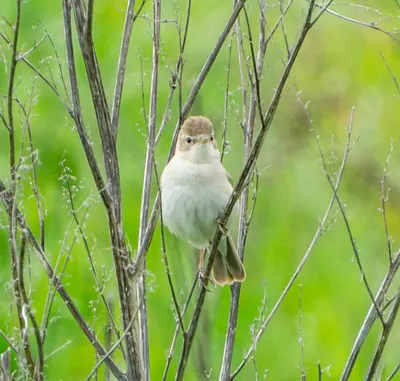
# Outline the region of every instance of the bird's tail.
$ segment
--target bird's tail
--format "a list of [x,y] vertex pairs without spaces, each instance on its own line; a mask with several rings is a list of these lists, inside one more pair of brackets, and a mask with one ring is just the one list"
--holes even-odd
[[234,281],[243,282],[246,277],[246,272],[243,264],[238,254],[233,241],[231,237],[228,235],[225,237],[226,241],[226,252],[225,256],[219,249],[214,260],[212,269],[214,278],[217,284],[222,286],[227,284],[231,285]]

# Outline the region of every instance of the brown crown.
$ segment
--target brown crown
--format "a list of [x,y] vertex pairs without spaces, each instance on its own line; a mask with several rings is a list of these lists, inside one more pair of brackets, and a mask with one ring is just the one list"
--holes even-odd
[[211,122],[208,118],[201,116],[192,116],[187,119],[183,124],[181,128],[180,134],[184,136],[192,136],[190,137],[201,135],[213,135],[213,126]]

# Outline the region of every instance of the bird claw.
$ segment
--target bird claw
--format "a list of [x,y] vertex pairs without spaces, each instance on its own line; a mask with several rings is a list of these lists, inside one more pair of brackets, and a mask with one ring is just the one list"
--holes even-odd
[[204,287],[205,290],[209,292],[211,292],[212,291],[208,288],[207,283],[210,282],[215,286],[215,284],[213,280],[209,277],[206,277],[204,274],[203,269],[199,269],[199,273],[198,277],[199,281],[199,287]]
[[228,234],[228,229],[225,227],[224,227],[220,218],[217,219],[217,224],[219,229],[224,236],[227,236]]

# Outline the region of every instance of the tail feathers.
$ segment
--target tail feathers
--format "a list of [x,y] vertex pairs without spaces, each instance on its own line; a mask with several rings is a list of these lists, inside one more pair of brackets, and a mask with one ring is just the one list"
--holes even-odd
[[220,251],[218,251],[214,259],[212,271],[214,279],[216,283],[222,286],[228,284],[232,284],[234,280],[230,273],[228,271],[226,261],[224,257]]
[[232,239],[230,236],[226,236],[227,248],[226,258],[227,268],[228,271],[234,279],[239,282],[243,282],[246,277],[246,272],[243,264],[239,256]]
[[242,282],[246,279],[246,274],[245,269],[241,260],[240,259],[232,239],[229,235],[226,238],[227,247],[227,251],[225,256],[219,251],[218,251],[213,264],[213,275],[216,283],[222,286],[227,284],[230,285],[235,281]]

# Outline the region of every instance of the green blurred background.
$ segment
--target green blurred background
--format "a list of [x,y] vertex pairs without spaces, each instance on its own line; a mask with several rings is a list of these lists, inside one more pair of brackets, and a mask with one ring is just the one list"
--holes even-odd
[[[386,214],[395,250],[400,236],[400,158],[398,152],[400,132],[400,95],[379,53],[383,54],[394,75],[400,76],[400,44],[383,33],[325,14],[308,35],[284,91],[283,97],[258,162],[260,177],[256,207],[249,234],[245,256],[247,278],[242,288],[236,343],[232,369],[236,368],[252,341],[252,332],[265,294],[267,313],[271,310],[308,247],[331,197],[330,187],[320,167],[318,150],[303,107],[307,103],[327,158],[336,157],[332,170],[339,165],[344,147],[351,108],[355,106],[353,139],[356,143],[350,155],[340,192],[371,288],[376,291],[387,270],[388,258],[380,201],[380,182],[392,141],[394,146],[388,182],[391,191]],[[304,363],[308,379],[317,380],[317,362],[325,371],[324,378],[338,379],[369,306],[370,300],[360,275],[343,221],[335,206],[330,218],[336,220],[318,243],[302,272],[258,344],[254,362],[247,364],[237,380],[254,380],[257,366],[259,379],[278,380],[300,379],[302,366],[299,319],[302,314],[301,330],[304,342]],[[17,94],[21,100],[34,99],[32,124],[33,140],[39,156],[38,181],[46,214],[46,251],[54,265],[60,252],[64,261],[75,232],[63,192],[62,161],[76,179],[75,204],[81,205],[80,218],[89,205],[85,227],[98,272],[107,279],[106,296],[118,304],[105,212],[98,197],[77,133],[61,103],[46,85],[21,62],[17,70]],[[137,247],[139,215],[146,144],[146,131],[143,106],[148,114],[152,45],[152,4],[148,2],[133,29],[122,104],[118,144],[121,173],[125,230],[133,250]],[[46,355],[69,343],[46,361],[46,377],[50,380],[84,380],[96,362],[94,351],[57,295],[45,347]],[[160,380],[175,326],[171,297],[165,273],[158,226],[148,256],[148,295],[151,379]],[[208,295],[187,373],[186,380],[218,379],[229,308],[230,288],[214,288]],[[231,2],[193,1],[184,69],[183,94],[185,98],[228,18],[232,7]],[[95,2],[94,39],[108,99],[111,105],[126,5],[119,1]],[[78,240],[72,251],[63,281],[78,306],[103,341],[106,321],[82,241]],[[52,36],[66,74],[64,38],[61,2],[23,1],[19,50],[26,51],[47,31]],[[218,137],[222,131],[228,55],[228,38],[204,84],[191,113],[207,115],[213,121]],[[227,137],[231,147],[223,162],[236,181],[243,164],[243,141],[240,124],[242,105],[235,37],[233,42]],[[182,301],[194,277],[198,254],[187,244],[166,233],[168,254],[176,288]],[[176,22],[164,22],[161,27],[162,39],[157,126],[161,121],[168,95],[170,68],[174,69],[179,51]],[[400,10],[395,1],[361,1],[364,7],[337,5],[332,9],[349,17],[368,22],[391,16],[378,25],[392,32],[399,27]],[[0,232],[0,329],[12,336],[17,321],[11,306],[10,268],[7,231],[3,228]],[[284,41],[280,30],[267,50],[261,91],[266,109],[282,70],[282,57],[286,57]],[[100,164],[101,150],[83,62],[77,58],[83,114]],[[49,281],[32,253],[32,300],[38,319],[42,316]],[[39,234],[37,213],[29,185],[30,170],[22,173],[20,204],[34,233]],[[47,39],[28,58],[48,76],[50,70],[60,85],[54,52]],[[386,378],[399,362],[400,325],[397,321],[384,353],[381,370]],[[159,171],[164,167],[178,113],[178,102],[175,96],[168,125],[155,153]],[[381,331],[376,324],[361,353],[351,379],[362,380]],[[284,22],[290,44],[294,42],[305,15],[306,1],[296,1]],[[187,2],[163,1],[162,18],[183,23]],[[3,126],[0,130],[0,178],[9,184],[7,132]],[[0,6],[4,18],[15,22],[15,1],[4,0]],[[258,1],[248,1],[253,35],[257,35]],[[268,2],[267,19],[271,27],[279,15],[279,2]],[[0,62],[0,94],[7,94],[7,73]],[[9,63],[10,51],[2,41],[2,52]],[[175,353],[169,379],[173,378],[177,357]],[[8,222],[2,208],[0,220],[4,226]],[[1,29],[10,35],[10,28],[2,21]],[[143,69],[144,106],[142,100],[141,65]],[[0,338],[0,353],[8,347]],[[18,126],[21,118],[16,110],[15,117]],[[379,14],[366,7],[379,8]]]

